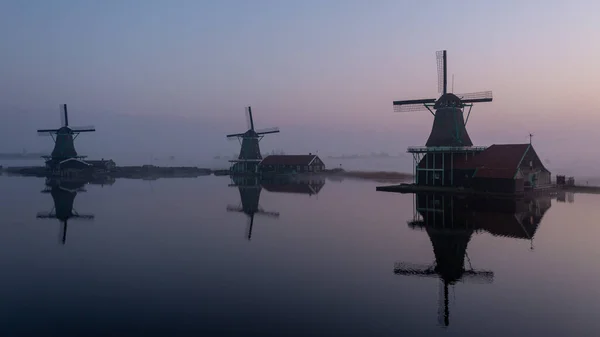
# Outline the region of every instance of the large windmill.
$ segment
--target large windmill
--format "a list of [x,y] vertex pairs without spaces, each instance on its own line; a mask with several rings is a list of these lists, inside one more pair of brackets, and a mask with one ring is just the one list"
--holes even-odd
[[255,215],[259,215],[276,218],[279,218],[279,212],[274,212],[266,211],[259,206],[260,194],[262,189],[261,185],[256,177],[244,177],[240,178],[234,178],[233,184],[230,184],[230,187],[238,187],[240,195],[241,202],[240,206],[228,205],[226,209],[231,212],[240,212],[246,214],[248,218],[247,232],[246,236],[248,240],[251,240],[253,226],[254,224],[254,219]]
[[78,180],[77,181],[69,180],[58,180],[48,179],[46,182],[46,188],[41,192],[50,194],[53,198],[54,206],[52,210],[48,212],[38,212],[37,218],[42,219],[57,219],[62,223],[61,234],[61,241],[63,245],[66,243],[67,228],[69,220],[93,220],[95,215],[85,214],[80,214],[73,208],[74,200],[78,193],[85,192],[84,186],[87,182]]
[[[434,117],[432,128],[425,147],[410,147],[408,152],[413,154],[415,162],[415,183],[427,185],[454,185],[454,171],[453,164],[456,155],[472,155],[485,149],[481,147],[474,147],[466,129],[467,123],[474,103],[487,102],[492,102],[492,91],[487,91],[463,94],[455,94],[447,91],[447,62],[446,51],[437,51],[438,87],[438,91],[441,95],[438,99],[433,98],[393,101],[394,110],[398,112],[421,111],[429,111]],[[466,119],[463,112],[468,108]]]
[[228,139],[239,139],[241,146],[240,154],[236,160],[230,160],[233,164],[232,169],[232,173],[257,173],[258,165],[262,159],[262,155],[260,150],[259,143],[266,134],[279,133],[279,128],[275,127],[266,129],[255,130],[251,107],[250,106],[246,108],[246,113],[248,128],[247,132],[226,135]]
[[51,155],[45,157],[47,166],[52,169],[60,168],[61,164],[73,159],[76,159],[80,161],[86,157],[84,156],[79,156],[74,147],[74,141],[81,132],[94,132],[95,128],[91,126],[81,127],[74,127],[69,125],[69,120],[68,115],[67,104],[61,104],[60,109],[61,127],[57,129],[43,129],[37,130],[39,135],[49,135],[53,138],[55,145]]
[[[438,99],[432,98],[411,100],[393,101],[395,111],[401,112],[427,110],[434,116],[434,120],[431,132],[426,144],[427,147],[454,146],[473,146],[471,140],[466,130],[466,126],[473,103],[486,102],[492,102],[492,91],[487,91],[463,94],[456,94],[448,92],[447,87],[447,58],[446,50],[437,52],[438,79],[438,91],[441,95]],[[467,117],[464,119],[463,110],[468,107]]]

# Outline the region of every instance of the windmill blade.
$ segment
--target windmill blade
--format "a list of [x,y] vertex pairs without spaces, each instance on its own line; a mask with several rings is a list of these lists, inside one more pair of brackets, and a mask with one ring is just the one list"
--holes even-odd
[[276,133],[279,133],[280,131],[281,130],[277,127],[270,127],[272,128],[268,128],[257,130],[256,133],[260,135]]
[[68,126],[68,117],[67,104],[61,104],[60,107],[60,112],[61,126]]
[[394,111],[397,112],[420,111],[425,111],[429,109],[424,104],[431,104],[435,103],[436,99],[431,98],[429,99],[423,99],[407,100],[393,101]]
[[431,98],[429,99],[421,99],[409,100],[393,101],[394,111],[397,112],[426,111],[429,109],[424,104],[434,104],[437,99]]
[[77,127],[70,127],[71,130],[75,132],[95,132],[96,130],[94,126],[79,126]]
[[232,138],[235,139],[235,138],[244,136],[244,133],[238,133],[234,134],[230,134],[226,135],[227,138],[232,139]]
[[446,54],[446,50],[436,52],[437,65],[438,79],[438,92],[441,94],[445,94],[447,91],[447,67]]
[[246,120],[247,124],[247,128],[248,130],[252,130],[254,129],[251,108],[250,106],[249,106],[245,108]]
[[40,129],[42,130],[37,130],[38,137],[39,136],[51,136],[53,134],[58,132],[58,130],[56,129]]
[[456,96],[460,98],[463,104],[464,103],[468,103],[487,102],[491,102],[493,98],[492,95],[492,91],[482,91],[484,92],[480,92],[461,94],[457,94]]
[[398,112],[400,113],[404,112],[423,111],[428,111],[428,108],[423,104],[409,104],[405,105],[394,105],[394,112]]

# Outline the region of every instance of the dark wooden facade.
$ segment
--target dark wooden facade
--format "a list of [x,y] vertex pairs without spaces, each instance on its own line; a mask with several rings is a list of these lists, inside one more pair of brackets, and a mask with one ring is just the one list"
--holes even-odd
[[261,173],[284,174],[309,173],[319,173],[325,169],[325,165],[317,155],[310,154],[308,155],[271,155],[264,158],[259,165],[259,170]]

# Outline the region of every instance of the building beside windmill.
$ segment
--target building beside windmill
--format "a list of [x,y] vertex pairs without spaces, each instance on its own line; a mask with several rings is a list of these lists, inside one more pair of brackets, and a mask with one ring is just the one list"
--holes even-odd
[[396,112],[429,111],[434,117],[431,132],[424,146],[409,147],[407,152],[413,154],[415,184],[422,188],[470,188],[475,190],[496,193],[521,193],[527,190],[542,188],[550,185],[550,172],[545,168],[531,144],[499,144],[488,147],[474,146],[466,128],[473,104],[492,101],[492,92],[488,91],[465,94],[455,94],[447,91],[447,67],[446,50],[437,52],[438,74],[438,90],[441,95],[438,99],[433,98],[412,100],[393,101],[394,108]]
[[259,172],[267,174],[284,174],[307,173],[319,173],[326,169],[322,160],[316,155],[310,153],[307,155],[269,155],[262,160],[259,165]]

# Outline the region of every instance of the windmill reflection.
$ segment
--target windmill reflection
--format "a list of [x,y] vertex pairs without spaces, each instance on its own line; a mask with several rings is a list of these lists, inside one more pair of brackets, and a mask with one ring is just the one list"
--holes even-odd
[[59,178],[47,178],[45,184],[45,188],[40,192],[51,195],[55,206],[48,212],[38,212],[37,219],[57,219],[62,224],[61,229],[60,240],[63,245],[66,243],[68,224],[69,220],[94,220],[94,214],[85,214],[77,212],[74,207],[75,196],[79,193],[86,192],[85,185],[90,184],[111,185],[115,180],[111,178],[106,178],[98,181],[92,180],[71,179]]
[[232,205],[227,205],[227,211],[244,213],[248,216],[248,221],[246,235],[247,239],[251,241],[255,215],[259,215],[274,218],[278,218],[281,213],[273,211],[265,211],[259,204],[261,192],[263,188],[269,192],[274,193],[289,193],[306,194],[310,196],[318,194],[324,185],[326,180],[319,178],[315,180],[298,180],[288,177],[281,177],[274,179],[264,179],[254,176],[231,176],[232,182],[229,186],[238,188],[241,202],[238,206]]
[[494,278],[494,272],[486,270],[478,270],[473,268],[467,250],[468,244],[473,234],[487,230],[491,235],[530,240],[533,249],[533,238],[544,214],[551,206],[549,197],[538,199],[484,199],[462,198],[450,195],[419,194],[415,195],[415,211],[413,220],[408,222],[410,228],[424,230],[430,238],[432,244],[435,260],[431,265],[420,265],[402,262],[397,262],[394,267],[394,273],[398,275],[439,278],[440,282],[438,313],[438,324],[448,326],[450,322],[449,301],[449,287],[459,282],[492,283]]

